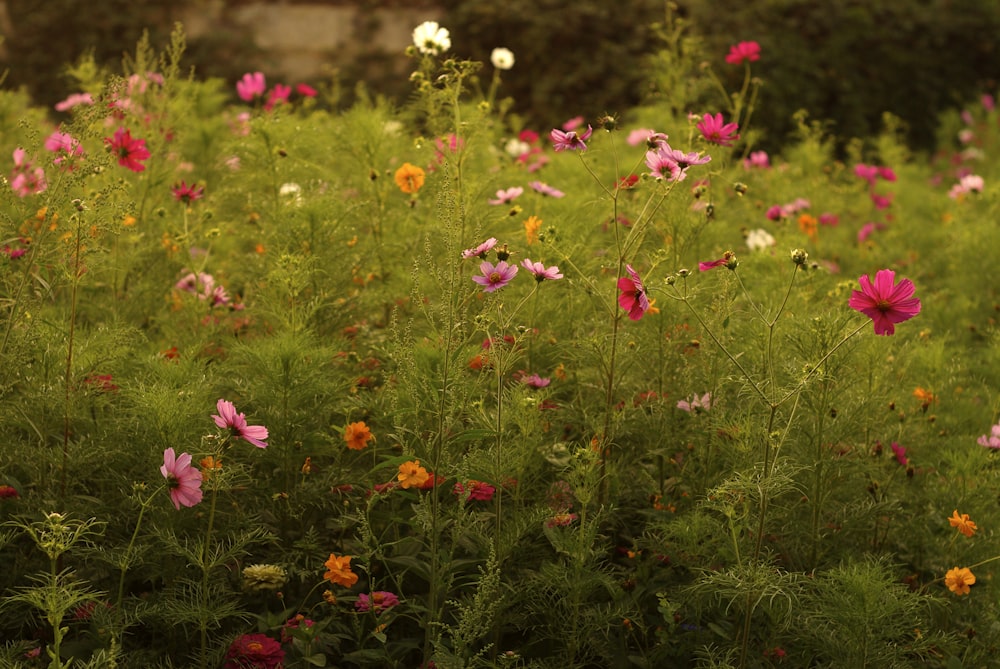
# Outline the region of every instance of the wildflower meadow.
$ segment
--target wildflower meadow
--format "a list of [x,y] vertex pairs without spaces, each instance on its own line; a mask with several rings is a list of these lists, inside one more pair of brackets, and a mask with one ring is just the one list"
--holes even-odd
[[937,152],[912,153],[891,114],[878,138],[850,140],[800,113],[795,138],[771,154],[759,146],[757,92],[767,81],[768,55],[750,35],[735,35],[728,53],[699,53],[694,42],[666,38],[649,76],[670,78],[666,64],[701,63],[701,81],[633,108],[531,128],[504,92],[504,72],[519,67],[518,54],[498,43],[488,63],[465,60],[446,27],[427,21],[413,30],[409,99],[397,104],[362,91],[352,107],[335,108],[325,88],[248,72],[239,82],[202,78],[184,64],[185,37],[178,25],[169,44],[139,43],[116,74],[79,62],[58,112],[34,106],[23,92],[0,90],[0,444],[0,666],[20,668],[365,668],[991,667],[1000,647],[1000,492],[1000,285],[990,269],[999,240],[1000,116],[991,91],[940,118]]

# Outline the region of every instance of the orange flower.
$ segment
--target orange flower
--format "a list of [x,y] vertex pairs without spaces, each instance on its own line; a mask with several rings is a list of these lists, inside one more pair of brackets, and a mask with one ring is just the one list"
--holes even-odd
[[407,162],[402,165],[395,173],[394,178],[397,185],[402,192],[409,194],[417,193],[424,184],[425,178],[425,174],[424,170]]
[[351,556],[338,556],[332,553],[329,558],[324,564],[329,570],[324,574],[324,578],[332,583],[347,587],[351,587],[357,582],[359,577],[353,573],[350,566]]
[[421,487],[431,477],[425,468],[421,466],[419,460],[405,462],[399,465],[397,478],[401,487],[405,489],[413,487]]
[[209,455],[201,459],[199,463],[202,469],[202,475],[205,480],[209,479],[214,471],[219,470],[222,468],[221,458],[217,459],[213,456]]
[[798,219],[798,225],[801,231],[804,233],[814,242],[816,241],[817,237],[818,219],[808,214],[802,214]]
[[349,449],[354,450],[362,450],[367,447],[367,442],[375,439],[365,422],[361,421],[348,424],[344,431],[344,439]]
[[954,593],[960,596],[965,595],[970,593],[970,586],[976,583],[976,578],[969,568],[963,568],[955,567],[947,572],[945,578],[945,585]]
[[527,240],[527,244],[530,245],[538,241],[538,233],[543,221],[536,216],[532,215],[523,223]]
[[926,411],[929,406],[937,401],[936,396],[931,392],[921,387],[917,387],[913,392],[913,396],[917,398],[921,403],[922,409]]
[[956,509],[953,512],[953,516],[948,519],[951,526],[957,528],[959,532],[971,538],[978,528],[975,522],[971,521],[968,514],[959,514]]

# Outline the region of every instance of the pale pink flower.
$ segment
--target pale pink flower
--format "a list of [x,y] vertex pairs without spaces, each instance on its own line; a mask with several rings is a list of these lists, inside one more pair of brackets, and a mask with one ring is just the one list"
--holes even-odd
[[162,475],[166,478],[170,496],[175,507],[178,511],[181,506],[191,507],[199,503],[202,499],[203,494],[201,488],[202,476],[198,469],[191,465],[192,456],[186,452],[176,456],[173,448],[167,448],[163,454],[163,464],[160,469]]
[[212,415],[213,420],[219,428],[230,430],[232,438],[242,438],[258,448],[266,448],[267,444],[263,440],[268,439],[268,429],[263,426],[248,426],[244,413],[237,413],[233,404],[223,399],[218,399],[217,404],[218,415]]
[[89,93],[75,93],[70,95],[65,99],[55,104],[54,108],[58,111],[63,112],[80,105],[93,105],[94,101],[92,97]]
[[19,147],[13,151],[14,169],[10,178],[10,184],[13,191],[20,197],[25,197],[29,195],[42,193],[48,188],[43,168],[34,166],[26,157],[26,152]]
[[515,265],[510,265],[505,261],[499,261],[496,265],[484,260],[480,267],[481,274],[471,277],[473,281],[483,286],[484,292],[493,292],[505,286],[516,276],[519,268]]
[[745,159],[743,164],[745,169],[755,169],[753,168],[765,169],[770,167],[770,163],[769,156],[766,151],[754,151],[749,154],[748,158]]
[[494,248],[498,241],[495,237],[491,237],[475,247],[462,251],[462,258],[467,259],[475,257],[485,260],[487,253]]
[[496,194],[496,198],[488,200],[489,204],[494,205],[498,205],[507,204],[511,202],[522,194],[524,189],[521,187],[510,187],[512,188],[498,190]]
[[982,446],[991,449],[1000,450],[1000,424],[996,424],[991,427],[991,433],[988,435],[983,435],[978,438],[977,443]]
[[587,150],[586,142],[592,134],[593,128],[589,124],[587,130],[579,135],[575,130],[565,131],[557,129],[553,129],[550,134],[553,145],[554,151],[573,150]]
[[696,394],[685,400],[678,401],[677,408],[689,413],[697,413],[710,410],[712,405],[712,400],[711,393],[706,392],[700,397]]
[[524,259],[520,265],[533,274],[537,282],[541,282],[545,280],[557,280],[563,278],[563,274],[559,270],[558,266],[552,266],[546,269],[543,263],[539,262],[533,262],[529,259]]

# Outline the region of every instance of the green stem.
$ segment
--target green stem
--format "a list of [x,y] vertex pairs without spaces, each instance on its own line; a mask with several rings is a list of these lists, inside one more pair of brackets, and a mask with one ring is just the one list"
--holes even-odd
[[211,490],[211,500],[208,523],[203,547],[201,564],[202,572],[201,597],[201,608],[199,621],[200,643],[200,669],[208,669],[208,620],[207,613],[209,593],[209,576],[211,568],[210,557],[211,536],[213,531],[218,495],[214,485]]

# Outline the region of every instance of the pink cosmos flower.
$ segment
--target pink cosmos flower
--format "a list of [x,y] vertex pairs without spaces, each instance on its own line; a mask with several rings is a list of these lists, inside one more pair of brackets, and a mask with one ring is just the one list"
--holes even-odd
[[282,84],[275,84],[275,85],[268,95],[268,99],[264,105],[264,110],[270,110],[280,103],[287,103],[292,91],[292,87]]
[[887,269],[877,271],[874,285],[867,275],[860,276],[859,281],[862,291],[854,290],[849,300],[850,307],[873,319],[875,335],[894,335],[894,324],[908,320],[920,313],[921,305],[919,299],[912,297],[915,289],[913,284],[908,278],[895,285],[895,272]]
[[781,205],[772,205],[766,212],[766,216],[769,220],[776,221],[780,220],[787,217],[787,215],[784,209]]
[[978,438],[977,443],[982,446],[987,448],[1000,450],[1000,424],[991,426],[991,433],[988,435],[983,435]]
[[711,156],[701,154],[697,152],[686,153],[680,150],[674,149],[664,142],[654,150],[646,151],[646,164],[651,170],[650,174],[655,178],[670,181],[681,181],[685,179],[688,167],[705,164],[711,160]]
[[462,252],[462,258],[465,259],[476,257],[485,260],[487,254],[498,242],[497,238],[492,237],[473,248],[467,249]]
[[192,456],[186,452],[177,457],[173,448],[167,448],[163,454],[163,464],[160,469],[162,475],[166,478],[170,496],[175,507],[178,511],[181,506],[191,507],[199,503],[202,499],[203,494],[201,488],[202,476],[198,469],[191,465]]
[[553,145],[554,151],[573,150],[586,150],[587,147],[585,142],[591,137],[593,129],[589,124],[587,130],[579,135],[575,130],[567,131],[557,129],[553,129],[550,134]]
[[236,88],[238,96],[243,100],[247,102],[253,101],[256,98],[264,95],[266,88],[266,84],[265,75],[261,72],[245,73],[241,80],[236,83]]
[[233,438],[242,438],[258,448],[266,448],[267,444],[263,440],[268,439],[268,429],[263,426],[248,426],[244,413],[237,413],[233,404],[223,399],[219,399],[217,403],[218,415],[211,416],[220,429],[229,429]]
[[[68,159],[82,157],[85,152],[79,141],[67,133],[56,131],[47,137],[44,143],[44,147],[49,151],[60,154],[52,161],[57,165],[61,165]],[[68,169],[72,169],[72,165],[67,165]]]
[[355,609],[360,612],[366,612],[373,611],[378,614],[388,609],[398,605],[400,601],[396,595],[390,592],[384,591],[375,591],[369,595],[365,593],[360,593],[355,603]]
[[995,100],[993,96],[989,94],[983,94],[981,97],[981,103],[984,108],[987,112],[992,112],[995,108]]
[[118,164],[135,172],[144,171],[145,167],[142,162],[150,157],[150,153],[146,147],[145,140],[132,137],[129,130],[120,127],[111,138],[104,138],[105,144],[109,146],[118,160]]
[[511,202],[523,193],[523,187],[510,187],[512,188],[498,190],[496,193],[496,198],[488,200],[489,204],[494,205],[503,205]]
[[298,94],[304,97],[316,97],[318,93],[316,89],[304,83],[300,83],[296,85],[295,89]]
[[760,56],[760,45],[755,41],[744,41],[731,46],[729,51],[725,58],[726,63],[737,65],[746,62],[758,61]]
[[711,394],[707,392],[700,397],[696,394],[685,400],[678,401],[677,408],[689,413],[697,413],[711,410],[712,402]]
[[881,230],[885,229],[885,225],[880,223],[877,224],[873,222],[867,222],[858,230],[857,237],[858,243],[864,243],[869,238],[871,234],[877,230]]
[[517,265],[510,265],[505,261],[499,261],[495,266],[487,261],[484,261],[480,266],[481,275],[472,276],[473,281],[483,286],[484,292],[493,292],[507,285],[514,277],[518,271]]
[[628,312],[629,318],[634,321],[638,321],[648,310],[650,306],[646,291],[640,277],[630,265],[626,265],[626,270],[630,276],[618,278],[617,288],[620,292],[618,299],[619,305]]
[[534,181],[527,184],[535,191],[543,195],[555,198],[560,198],[564,197],[565,193],[540,181]]
[[92,97],[89,93],[75,93],[70,95],[65,99],[55,104],[54,108],[58,111],[63,112],[80,105],[93,105],[94,101]]
[[722,113],[716,113],[715,115],[705,114],[702,120],[696,126],[706,141],[722,146],[727,147],[732,146],[735,141],[739,139],[740,135],[735,134],[739,126],[735,123],[725,123]]
[[627,138],[627,143],[632,146],[646,145],[648,149],[653,149],[657,148],[662,144],[666,144],[668,139],[668,135],[651,129],[643,128],[631,131]]
[[204,187],[194,184],[189,185],[183,180],[172,187],[172,193],[175,200],[182,202],[186,205],[191,202],[202,198],[204,194]]
[[529,375],[526,375],[523,370],[514,375],[523,383],[523,384],[536,389],[547,387],[551,383],[551,379],[546,377],[541,377],[536,372]]
[[454,484],[452,493],[460,497],[465,494],[468,488],[468,500],[475,501],[488,501],[492,500],[495,494],[495,487],[485,482],[475,480],[471,480],[464,484],[458,482]]
[[557,280],[563,278],[563,274],[560,273],[558,266],[552,266],[546,269],[543,263],[539,262],[533,262],[529,259],[525,259],[520,263],[522,267],[531,272],[537,281],[541,282],[545,280]]
[[891,206],[892,200],[892,195],[891,193],[886,196],[884,196],[871,192],[870,197],[874,205],[877,210],[884,210]]
[[766,151],[752,151],[743,163],[744,169],[750,170],[755,168],[764,169],[770,168],[770,163],[769,156]]
[[898,463],[904,467],[908,465],[908,459],[906,456],[906,448],[900,445],[896,442],[892,442],[890,446]]
[[819,217],[819,224],[831,227],[836,227],[839,223],[839,218],[836,214],[829,212],[823,212]]
[[965,195],[969,193],[981,193],[984,187],[984,181],[982,177],[974,174],[969,174],[964,176],[960,179],[959,183],[954,185],[949,191],[948,196],[953,199],[960,199]]
[[722,257],[716,260],[699,262],[699,271],[707,271],[717,267],[724,266],[730,269],[735,269],[737,265],[736,256],[730,251],[726,251]]
[[20,147],[13,151],[14,169],[10,178],[10,184],[13,191],[22,198],[32,194],[38,194],[44,192],[47,188],[47,183],[45,178],[44,171],[41,167],[35,167],[26,157],[26,152]]
[[860,163],[855,166],[854,171],[855,175],[869,182],[870,186],[874,187],[878,174],[878,167],[876,166]]

